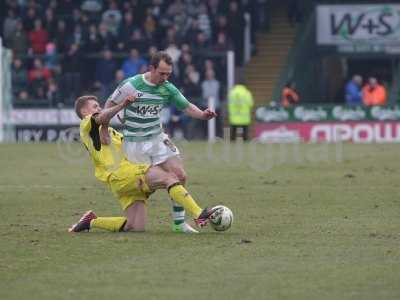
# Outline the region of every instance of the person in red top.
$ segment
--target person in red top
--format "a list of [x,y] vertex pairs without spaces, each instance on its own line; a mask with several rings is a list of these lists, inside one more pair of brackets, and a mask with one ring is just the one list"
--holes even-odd
[[43,65],[42,61],[38,58],[37,58],[34,60],[33,67],[30,71],[29,69],[28,78],[30,82],[32,82],[36,80],[44,79],[46,81],[51,78],[51,73],[49,69],[43,66]]
[[28,78],[30,85],[30,92],[33,96],[34,98],[43,99],[45,98],[46,94],[47,83],[52,76],[51,72],[48,68],[44,67],[42,62],[40,59],[36,58],[34,62],[33,68],[28,72]]
[[384,86],[378,83],[377,79],[374,77],[370,77],[367,84],[363,87],[362,92],[362,96],[364,105],[368,106],[385,105],[387,96],[386,90]]
[[286,108],[296,104],[299,102],[299,96],[296,91],[295,88],[295,83],[291,81],[289,81],[285,86],[282,91],[281,105]]
[[46,50],[46,45],[48,41],[48,33],[42,26],[42,22],[40,19],[36,19],[34,23],[34,28],[29,34],[29,38],[31,45],[31,47],[33,54],[44,54]]

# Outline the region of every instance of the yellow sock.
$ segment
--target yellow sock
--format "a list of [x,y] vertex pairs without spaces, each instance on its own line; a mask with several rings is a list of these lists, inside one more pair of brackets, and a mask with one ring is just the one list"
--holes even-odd
[[168,191],[171,198],[176,202],[182,205],[186,211],[188,211],[193,217],[198,218],[202,211],[202,210],[188,192],[182,185],[179,184],[171,186]]
[[90,224],[91,229],[92,228],[97,228],[115,232],[122,231],[123,227],[126,222],[127,219],[124,217],[96,217],[98,218],[92,220]]

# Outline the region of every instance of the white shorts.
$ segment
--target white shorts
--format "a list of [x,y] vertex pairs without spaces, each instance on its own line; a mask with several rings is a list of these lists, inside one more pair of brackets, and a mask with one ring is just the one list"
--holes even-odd
[[161,134],[146,141],[134,142],[124,140],[123,145],[123,150],[128,160],[134,163],[144,163],[152,165],[156,165],[160,164],[164,162],[169,158],[180,154],[179,149],[172,143],[167,134],[161,132]]

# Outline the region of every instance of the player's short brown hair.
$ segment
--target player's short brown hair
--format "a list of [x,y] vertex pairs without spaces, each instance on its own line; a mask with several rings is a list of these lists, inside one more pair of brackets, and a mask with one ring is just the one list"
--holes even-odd
[[167,65],[172,65],[173,63],[171,56],[167,53],[163,51],[159,51],[152,55],[150,62],[150,65],[156,68],[159,66],[160,61],[164,61]]
[[98,101],[98,99],[96,96],[92,95],[87,95],[79,97],[75,101],[74,107],[77,115],[81,120],[83,117],[81,113],[82,108],[91,100]]

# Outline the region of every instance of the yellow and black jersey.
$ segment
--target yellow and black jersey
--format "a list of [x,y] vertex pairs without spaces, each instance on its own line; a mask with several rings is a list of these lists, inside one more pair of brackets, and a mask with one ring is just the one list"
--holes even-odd
[[128,164],[128,161],[126,160],[121,148],[123,137],[119,132],[110,127],[108,129],[111,140],[110,144],[108,145],[101,144],[100,137],[100,132],[101,126],[96,123],[93,114],[83,119],[80,124],[80,137],[82,142],[88,151],[95,166],[95,175],[100,181],[107,182],[109,175],[124,164]]

